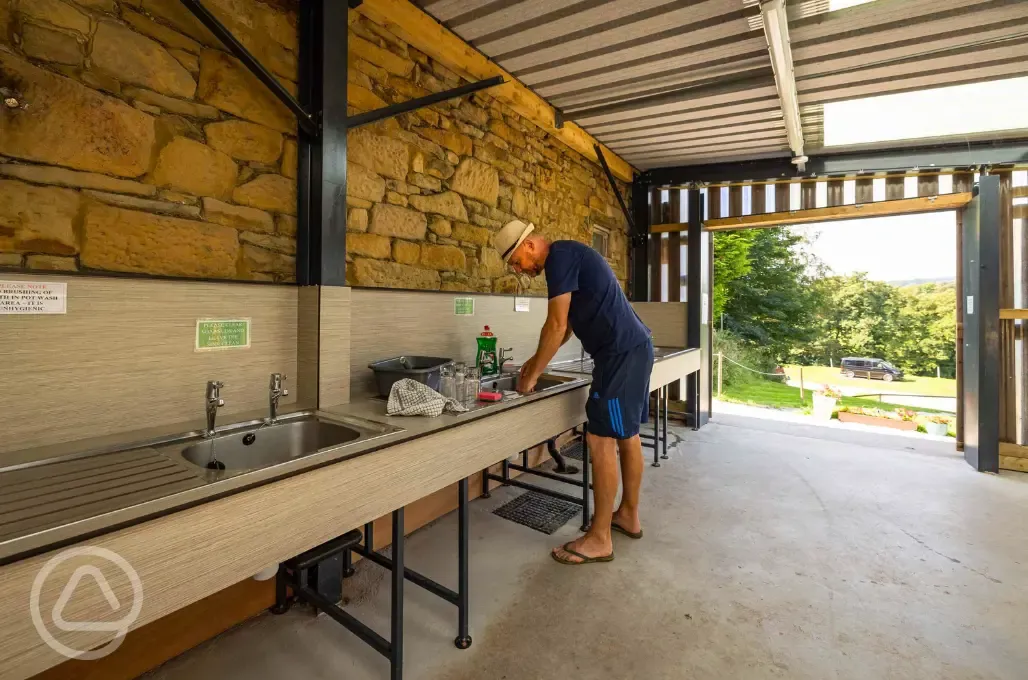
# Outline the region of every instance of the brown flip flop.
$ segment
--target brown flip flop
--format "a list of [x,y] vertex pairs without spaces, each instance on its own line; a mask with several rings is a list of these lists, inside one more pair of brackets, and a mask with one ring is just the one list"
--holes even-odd
[[641,539],[643,536],[643,530],[636,532],[631,532],[626,529],[615,522],[612,521],[611,525],[611,529],[628,537],[634,539]]
[[553,552],[550,553],[554,560],[562,564],[574,566],[592,563],[607,562],[613,561],[615,553],[611,552],[608,556],[592,557],[584,555],[568,547],[574,542],[570,541],[562,546],[563,551],[582,559],[579,561],[572,561],[562,557]]

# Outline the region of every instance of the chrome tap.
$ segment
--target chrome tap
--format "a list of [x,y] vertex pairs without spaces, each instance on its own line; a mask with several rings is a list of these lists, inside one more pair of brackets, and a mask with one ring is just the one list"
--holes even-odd
[[283,389],[283,382],[288,378],[280,373],[274,373],[270,375],[269,390],[269,423],[273,423],[277,420],[280,397],[289,395],[288,390]]
[[224,400],[220,398],[220,388],[224,387],[223,383],[219,381],[208,381],[206,388],[206,395],[205,399],[206,409],[207,425],[204,433],[204,437],[213,437],[215,433],[215,424],[217,409],[224,406]]
[[513,348],[508,348],[506,349],[502,348],[499,350],[498,365],[498,371],[501,375],[503,372],[504,363],[514,360],[513,353]]

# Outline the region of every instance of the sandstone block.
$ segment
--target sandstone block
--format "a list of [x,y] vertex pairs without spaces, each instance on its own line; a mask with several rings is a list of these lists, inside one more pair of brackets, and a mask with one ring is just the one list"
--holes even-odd
[[390,204],[406,207],[409,204],[406,196],[394,191],[387,191],[385,197],[385,201]]
[[435,234],[441,237],[450,237],[452,232],[452,226],[450,221],[437,217],[433,217],[429,229]]
[[412,60],[401,57],[358,36],[351,36],[348,42],[348,51],[358,57],[378,66],[395,75],[406,77],[413,71],[414,64]]
[[143,0],[139,2],[133,0],[133,4],[151,16],[161,19],[179,31],[206,45],[216,46],[220,44],[215,36],[208,31],[199,20],[194,17],[179,0]]
[[356,285],[376,287],[418,289],[437,290],[440,285],[440,276],[438,272],[401,264],[358,257],[353,262],[353,280]]
[[489,229],[473,226],[469,224],[454,222],[451,237],[459,241],[484,246],[490,243],[493,232]]
[[204,129],[209,146],[238,160],[259,162],[269,164],[278,160],[282,153],[283,145],[283,136],[278,132],[266,127],[245,121],[229,120],[207,124]]
[[411,184],[422,189],[429,191],[433,191],[437,192],[442,190],[440,179],[426,175],[419,172],[413,172],[408,174],[407,181]]
[[296,217],[285,215],[279,215],[276,221],[276,232],[282,235],[291,236],[295,238],[297,231],[297,221]]
[[457,115],[478,128],[486,128],[489,120],[489,110],[476,105],[469,98],[465,98],[460,104],[456,111]]
[[370,210],[373,206],[372,201],[347,195],[346,202],[347,207],[352,208],[356,208]]
[[12,163],[0,164],[0,175],[20,179],[38,184],[48,184],[74,188],[85,188],[141,196],[154,196],[157,192],[157,187],[132,181],[112,178],[105,175],[67,170],[62,168]]
[[348,158],[347,171],[347,192],[348,202],[352,197],[374,202],[382,202],[386,188],[385,180],[362,166],[350,163]]
[[296,125],[294,116],[274,95],[234,58],[217,50],[204,50],[201,55],[198,95],[202,101],[241,118],[264,125],[280,132],[295,132]]
[[39,187],[12,180],[0,180],[0,251],[43,253],[57,255],[72,255],[79,251],[73,223],[79,210],[80,195],[73,190],[47,187]]
[[34,270],[57,271],[77,271],[78,267],[77,260],[73,257],[64,257],[44,255],[27,255],[25,266],[29,269]]
[[453,191],[495,207],[497,203],[499,187],[499,177],[496,169],[476,159],[466,158],[460,163],[450,182],[450,187]]
[[174,30],[156,22],[144,15],[125,8],[121,16],[134,30],[162,43],[170,48],[175,48],[197,56],[203,48],[198,42]]
[[189,277],[236,278],[236,262],[239,251],[236,229],[170,217],[165,217],[93,203],[86,211],[83,232],[82,265],[91,269]]
[[114,12],[116,8],[114,0],[77,0],[78,4],[81,6],[108,12]]
[[120,94],[121,90],[120,82],[115,79],[96,71],[83,71],[80,75],[82,82],[92,88],[113,94]]
[[292,179],[296,179],[297,175],[298,151],[297,143],[295,140],[287,139],[284,144],[282,156],[281,169],[281,174]]
[[32,23],[25,23],[21,29],[22,47],[27,55],[36,59],[73,66],[81,66],[84,60],[82,46],[79,41],[69,33],[42,27]]
[[458,246],[425,244],[421,247],[421,266],[428,268],[443,271],[464,271],[466,267],[466,255]]
[[209,222],[242,230],[270,233],[275,230],[273,219],[271,215],[264,211],[249,207],[232,205],[213,198],[208,197],[203,199],[204,218]]
[[183,137],[176,137],[162,149],[153,173],[154,182],[159,186],[182,191],[199,196],[208,196],[225,199],[232,196],[238,170],[236,165],[228,155],[193,140]]
[[296,215],[297,211],[297,191],[295,182],[279,175],[264,174],[245,184],[236,188],[232,195],[234,202],[272,212]]
[[141,111],[157,116],[161,115],[162,112],[160,108],[138,101],[133,102],[133,106]]
[[91,190],[86,190],[85,195],[107,204],[132,209],[137,209],[191,219],[198,219],[200,215],[200,207],[172,202],[155,200]]
[[499,119],[491,119],[488,123],[488,128],[490,132],[510,144],[515,146],[522,147],[527,144],[525,137],[521,132],[511,127]]
[[220,115],[219,111],[214,107],[174,98],[149,90],[133,87],[125,87],[124,92],[125,96],[129,97],[136,101],[145,103],[173,113],[204,119],[217,119]]
[[84,36],[88,36],[90,32],[90,21],[88,16],[70,4],[59,0],[16,0],[14,9],[25,15],[54,26],[78,32]]
[[444,160],[436,158],[432,158],[427,161],[425,168],[425,173],[433,177],[444,180],[448,179],[454,175],[456,169],[455,166]]
[[461,156],[469,156],[473,151],[473,143],[471,138],[458,132],[440,130],[433,128],[418,128],[417,133],[446,149]]
[[418,244],[397,239],[393,243],[392,257],[397,263],[412,265],[417,264],[420,258],[420,247]]
[[347,159],[385,177],[401,180],[405,180],[408,172],[410,150],[407,144],[395,139],[374,134],[364,130],[356,129],[347,134]]
[[503,294],[513,294],[519,292],[519,285],[517,277],[511,274],[509,275],[502,276],[493,280],[493,292]]
[[367,233],[353,233],[347,235],[346,244],[347,252],[354,255],[358,255],[370,257],[378,259],[390,259],[392,251],[390,238],[384,236]]
[[359,208],[352,208],[348,210],[346,227],[348,231],[361,232],[367,232],[369,224],[369,215],[367,209]]
[[116,99],[102,95],[70,79],[58,76],[34,66],[12,54],[0,51],[0,69],[5,85],[14,86],[19,97],[29,105],[26,109],[0,108],[0,154],[83,170],[100,172],[126,177],[137,177],[147,170],[155,138],[153,118]]
[[121,81],[141,85],[161,93],[191,99],[196,92],[196,83],[189,72],[157,42],[118,24],[101,21],[92,42],[91,61],[97,69]]
[[411,196],[409,200],[411,207],[423,212],[441,215],[466,222],[468,218],[467,212],[459,196],[453,190],[444,193],[428,195],[421,195]]
[[349,105],[364,111],[369,111],[387,106],[387,103],[369,89],[358,84],[350,83],[347,88],[347,101]]
[[503,275],[506,271],[506,266],[499,252],[490,247],[483,247],[480,252],[479,257],[479,264],[477,268],[477,276],[483,278],[492,279]]
[[349,65],[357,71],[366,75],[374,81],[382,83],[386,83],[389,76],[388,71],[365,60],[356,58],[351,54],[350,57]]
[[514,189],[513,195],[512,206],[513,213],[520,218],[528,220],[538,225],[541,222],[543,213],[543,203],[536,192],[518,187]]
[[258,280],[262,279],[257,274],[273,274],[276,281],[291,281],[295,279],[296,264],[295,257],[249,244],[242,244],[243,268],[247,278]]
[[11,253],[0,253],[0,267],[23,267],[23,257],[21,254]]
[[296,251],[296,239],[291,237],[279,236],[261,233],[244,232],[240,234],[240,241],[243,243],[274,251],[291,255],[295,255]]
[[190,195],[168,190],[161,190],[159,193],[159,197],[163,200],[184,205],[197,206],[200,204],[200,200]]
[[423,214],[410,209],[383,203],[377,203],[372,207],[369,231],[375,234],[412,240],[424,240],[427,227],[427,219]]
[[199,65],[199,58],[195,55],[189,52],[179,49],[169,48],[169,53],[188,71],[195,76],[199,75],[200,68]]

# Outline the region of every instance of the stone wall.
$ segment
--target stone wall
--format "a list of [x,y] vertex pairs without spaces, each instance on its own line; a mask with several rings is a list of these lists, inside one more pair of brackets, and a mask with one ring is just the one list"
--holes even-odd
[[[566,146],[489,95],[489,90],[349,132],[348,141],[348,281],[353,285],[489,292],[512,292],[515,284],[492,245],[493,233],[514,217],[533,222],[542,233],[554,239],[572,239],[590,243],[594,225],[611,231],[609,249],[612,267],[623,282],[627,277],[627,225],[600,167]],[[353,110],[362,112],[466,83],[447,67],[403,42],[388,30],[351,11],[348,100]],[[546,289],[541,276],[531,286],[536,293]]]
[[[0,207],[0,266],[38,270],[112,271],[183,277],[285,281],[294,280],[296,240],[296,126],[292,115],[175,0],[0,0]],[[492,245],[493,233],[515,216],[532,222],[547,236],[590,242],[594,225],[609,229],[611,263],[621,280],[626,279],[626,225],[601,169],[492,98],[487,91],[349,132],[347,278],[352,285],[508,293],[515,285]],[[351,12],[348,97],[352,114],[460,85],[462,78],[356,12]],[[296,18],[290,0],[204,0],[208,6],[286,87],[294,91],[297,68]]]
[[[5,100],[0,109],[0,266],[45,270],[88,270],[227,279],[290,281],[295,278],[296,153],[295,122],[291,114],[200,25],[177,0],[0,0],[0,89]],[[254,0],[205,0],[205,5],[218,15],[284,84],[295,91],[297,38],[295,15]]]

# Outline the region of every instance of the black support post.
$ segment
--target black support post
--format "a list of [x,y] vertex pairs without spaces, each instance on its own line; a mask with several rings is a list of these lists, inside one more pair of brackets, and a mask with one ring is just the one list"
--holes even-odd
[[403,660],[403,612],[404,596],[403,592],[405,577],[404,552],[404,508],[400,507],[392,513],[392,533],[391,608],[390,669],[390,680],[402,680]]
[[458,634],[455,640],[456,647],[460,649],[468,649],[472,643],[472,639],[469,633],[469,524],[468,479],[464,478],[459,482],[458,529],[459,536],[458,541]]
[[667,436],[668,412],[669,390],[669,385],[665,385],[662,389],[663,395],[663,418],[662,433],[663,437],[661,458],[668,459],[667,446],[668,441]]
[[321,6],[322,22],[316,28],[321,46],[316,85],[320,90],[322,128],[320,156],[320,211],[317,222],[312,225],[320,235],[320,249],[317,256],[320,278],[315,283],[325,286],[346,286],[346,224],[347,93],[346,75],[348,67],[348,5],[334,0],[312,0]]
[[582,444],[583,448],[583,494],[582,498],[583,512],[583,523],[580,530],[587,532],[591,525],[590,488],[591,463],[588,440],[588,429],[587,424],[583,424]]
[[630,232],[630,243],[629,261],[630,267],[628,296],[631,301],[646,301],[649,289],[648,234],[650,228],[649,185],[637,176],[632,186],[632,209],[634,216],[634,230]]
[[[703,202],[700,190],[691,189],[688,196],[687,263],[687,348],[701,348],[702,300],[701,270],[702,264],[702,244]],[[699,419],[700,387],[700,372],[695,372],[687,382],[687,410],[696,413]],[[696,422],[693,427],[698,427],[700,423]]]
[[660,467],[659,457],[660,441],[660,425],[661,407],[660,403],[661,391],[660,387],[655,391],[654,412],[653,435],[653,458],[652,467]]

